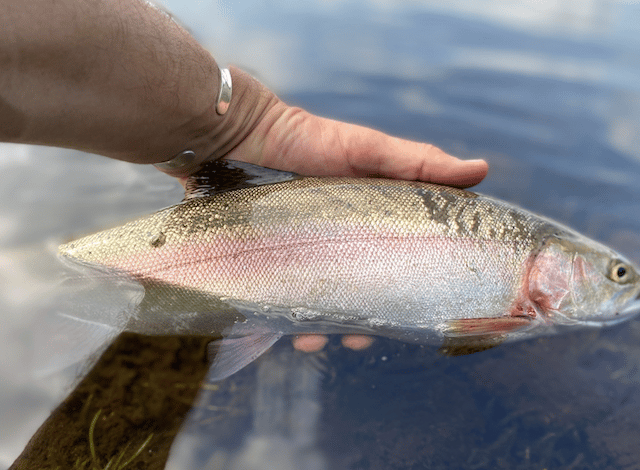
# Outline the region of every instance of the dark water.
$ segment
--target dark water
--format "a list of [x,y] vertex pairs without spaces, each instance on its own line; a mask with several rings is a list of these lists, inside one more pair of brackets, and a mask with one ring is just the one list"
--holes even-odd
[[[328,117],[369,125],[389,133],[432,143],[465,158],[487,158],[492,169],[477,190],[510,201],[565,223],[640,262],[640,157],[638,131],[640,124],[640,8],[635,4],[589,1],[541,6],[532,1],[512,5],[497,1],[449,4],[331,2],[305,6],[255,1],[237,5],[189,3],[169,6],[217,56],[252,70],[289,102]],[[216,387],[205,387],[173,449],[169,468],[204,468],[275,468],[343,469],[502,468],[640,469],[637,443],[640,439],[639,358],[640,323],[636,320],[606,330],[587,330],[509,345],[467,357],[444,358],[431,348],[378,339],[366,353],[345,350],[336,336],[320,356],[308,357],[294,352],[288,341],[280,341],[267,356]],[[30,352],[38,346],[31,333],[34,318],[59,308],[59,278],[64,275],[51,250],[65,239],[144,214],[180,199],[178,185],[151,170],[60,150],[5,147],[1,159],[4,175],[0,212],[5,223],[1,231],[3,289],[0,296],[6,319],[0,365],[0,422],[0,468],[8,467],[56,403],[71,391],[70,382],[58,378],[35,381],[25,372]]]

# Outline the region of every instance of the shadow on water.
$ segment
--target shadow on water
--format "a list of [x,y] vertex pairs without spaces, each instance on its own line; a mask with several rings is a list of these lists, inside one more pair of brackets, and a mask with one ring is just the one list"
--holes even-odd
[[137,468],[164,469],[170,446],[194,400],[208,369],[206,347],[212,337],[178,337],[146,336],[124,333],[104,352],[94,367],[39,429],[11,468],[20,469],[120,469]]

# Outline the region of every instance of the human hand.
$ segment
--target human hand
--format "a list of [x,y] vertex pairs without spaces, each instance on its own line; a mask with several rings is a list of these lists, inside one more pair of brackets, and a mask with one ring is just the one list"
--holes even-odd
[[[220,123],[212,131],[206,148],[210,159],[225,158],[244,161],[266,167],[315,176],[382,176],[400,179],[425,181],[460,187],[468,187],[479,183],[486,175],[488,167],[484,160],[460,160],[431,145],[396,138],[372,129],[315,116],[299,108],[288,106],[254,78],[236,68],[232,68],[233,94],[230,107]],[[194,166],[182,168],[182,173],[174,176],[184,176],[196,170],[199,162],[195,161]],[[204,137],[200,137],[196,145],[202,148]]]

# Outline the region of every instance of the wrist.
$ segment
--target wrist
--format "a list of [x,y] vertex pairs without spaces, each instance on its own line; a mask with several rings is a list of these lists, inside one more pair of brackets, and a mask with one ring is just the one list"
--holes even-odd
[[[175,166],[164,164],[158,166],[160,170],[173,176],[185,176],[194,172],[206,161],[222,158],[248,138],[248,137],[260,123],[262,128],[264,118],[277,103],[281,103],[276,96],[253,77],[237,68],[231,66],[229,70],[233,86],[231,98],[225,113],[220,115],[219,103],[220,75],[215,78],[216,86],[206,110],[203,114],[194,118],[177,134],[183,134],[182,148],[170,154],[169,158],[157,159],[162,162],[176,162]],[[184,158],[185,151],[193,152],[192,156]]]

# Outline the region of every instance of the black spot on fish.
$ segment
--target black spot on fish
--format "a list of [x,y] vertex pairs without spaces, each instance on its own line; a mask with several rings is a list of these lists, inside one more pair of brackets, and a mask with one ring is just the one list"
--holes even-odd
[[472,222],[468,229],[469,229],[469,231],[473,233],[477,233],[480,227],[481,222],[480,218],[480,214],[476,211],[473,216]]
[[448,203],[455,203],[459,197],[446,191],[441,191],[443,192],[439,193],[439,197],[443,200]]
[[527,227],[525,223],[526,222],[523,218],[522,216],[515,214],[512,215],[513,223],[513,229],[518,232],[518,233],[523,234],[527,232]]
[[164,245],[166,241],[166,237],[164,233],[162,232],[158,232],[157,234],[153,235],[150,239],[150,245],[155,248],[156,248],[160,247]]
[[434,191],[429,191],[419,187],[415,193],[422,198],[421,199],[427,211],[428,218],[438,223],[448,225],[449,214],[447,210],[447,205],[442,203],[438,200],[440,195],[435,193]]

